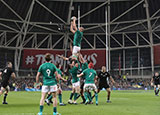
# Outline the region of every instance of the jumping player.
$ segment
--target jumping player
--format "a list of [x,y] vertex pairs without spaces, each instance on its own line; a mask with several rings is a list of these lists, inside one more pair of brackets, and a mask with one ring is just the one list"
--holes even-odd
[[[110,98],[111,91],[109,83],[109,79],[110,81],[111,79],[112,83],[116,83],[115,82],[108,72],[106,71],[106,67],[104,66],[102,66],[102,70],[101,71],[98,75],[99,83],[98,89],[98,93],[104,88],[105,88],[108,94],[107,97],[107,103],[111,103]],[[93,95],[92,99],[94,97]]]
[[155,74],[151,80],[151,87],[154,83],[154,88],[155,96],[159,96],[158,93],[159,93],[160,85],[160,76],[158,72],[155,72]]
[[76,23],[77,18],[76,17],[72,17],[72,19],[70,27],[70,31],[74,34],[73,47],[72,55],[76,55],[78,57],[79,52],[80,54],[81,46],[81,42],[83,35],[84,28],[83,27],[77,28]]
[[89,97],[90,96],[88,92],[92,91],[92,89],[95,93],[96,103],[97,106],[98,104],[98,92],[97,88],[95,84],[97,81],[97,77],[98,79],[96,71],[92,68],[94,67],[93,63],[91,63],[87,66],[90,68],[84,70],[81,74],[78,75],[78,77],[80,77],[84,76],[85,80],[84,88],[85,96],[86,101],[85,104],[88,104],[89,100],[88,96]]
[[57,91],[57,80],[61,79],[63,80],[60,76],[57,71],[57,69],[55,65],[51,63],[51,54],[47,53],[45,56],[46,63],[43,64],[39,67],[38,72],[36,77],[36,81],[37,85],[39,82],[39,78],[42,73],[43,77],[43,81],[42,92],[40,103],[40,113],[39,111],[38,115],[42,115],[44,102],[46,94],[49,92],[51,92],[53,96],[53,115],[58,115],[57,110],[57,97],[56,99]]
[[5,91],[4,97],[3,104],[8,104],[6,101],[7,96],[8,94],[9,88],[8,84],[9,86],[9,81],[11,77],[14,78],[16,78],[16,76],[12,68],[12,63],[11,62],[7,62],[7,67],[4,68],[0,73],[0,77],[2,80],[1,84],[0,97]]

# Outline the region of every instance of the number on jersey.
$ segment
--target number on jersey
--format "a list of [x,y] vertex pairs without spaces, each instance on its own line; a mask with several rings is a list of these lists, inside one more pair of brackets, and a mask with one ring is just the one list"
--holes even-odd
[[48,75],[49,77],[51,72],[50,69],[47,69],[46,72]]
[[91,71],[89,77],[93,76],[92,75]]
[[5,68],[4,73],[7,73],[7,69],[6,70]]

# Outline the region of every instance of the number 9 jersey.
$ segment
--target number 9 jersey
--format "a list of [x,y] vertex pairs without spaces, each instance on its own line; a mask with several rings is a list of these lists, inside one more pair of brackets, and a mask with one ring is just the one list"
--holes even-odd
[[47,62],[43,64],[39,67],[38,72],[40,72],[43,76],[43,85],[52,86],[57,84],[56,78],[54,73],[58,70],[57,69],[55,65],[51,63]]

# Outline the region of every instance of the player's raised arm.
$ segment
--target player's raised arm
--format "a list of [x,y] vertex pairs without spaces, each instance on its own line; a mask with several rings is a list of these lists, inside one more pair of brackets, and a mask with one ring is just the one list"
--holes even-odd
[[76,20],[77,18],[76,17],[72,17],[73,22],[72,20],[71,24],[74,31],[77,31]]
[[72,42],[70,42],[70,50],[72,53],[73,49]]
[[56,55],[66,61],[67,61],[69,60],[70,59],[61,55]]
[[76,32],[73,28],[73,22],[71,22],[70,29],[70,31],[74,34]]

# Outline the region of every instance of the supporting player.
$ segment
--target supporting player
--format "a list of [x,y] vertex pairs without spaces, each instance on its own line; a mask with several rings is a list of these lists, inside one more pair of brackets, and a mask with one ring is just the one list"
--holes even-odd
[[80,74],[76,76],[80,77],[84,76],[85,80],[84,88],[85,96],[86,101],[85,104],[88,104],[89,100],[89,99],[88,96],[89,98],[89,93],[87,92],[94,91],[96,100],[96,105],[98,105],[98,92],[97,88],[95,84],[97,81],[97,77],[98,79],[96,71],[92,68],[94,67],[93,63],[91,63],[87,66],[90,68],[84,70],[81,74]]
[[155,74],[151,80],[151,85],[152,87],[154,83],[154,88],[155,96],[159,96],[158,93],[159,93],[160,85],[160,76],[158,72],[155,72]]
[[9,80],[12,76],[12,78],[16,78],[16,76],[12,68],[12,63],[11,62],[7,62],[7,67],[4,68],[0,73],[0,78],[2,78],[1,86],[0,95],[1,96],[5,91],[4,97],[3,104],[8,104],[6,101],[7,96],[8,94],[9,88],[8,84],[9,86]]
[[[102,70],[101,71],[98,75],[99,83],[98,89],[98,93],[104,88],[105,88],[108,94],[107,97],[107,103],[111,103],[110,99],[111,91],[109,83],[109,80],[111,80],[114,85],[115,82],[112,77],[113,76],[109,76],[111,75],[106,71],[106,67],[104,66],[102,66]],[[92,99],[94,97],[93,95]]]
[[74,34],[73,47],[72,55],[74,55],[78,57],[79,54],[81,49],[81,42],[83,35],[84,28],[83,27],[77,28],[76,23],[77,18],[76,17],[72,17],[72,19],[70,27],[70,31]]
[[72,104],[72,99],[74,94],[74,100],[73,104],[77,104],[77,102],[76,101],[78,96],[80,92],[80,82],[78,77],[77,76],[78,71],[79,67],[79,63],[75,62],[77,61],[72,61],[71,65],[70,63],[69,66],[69,72],[72,77],[72,92],[70,96],[70,98],[68,102],[70,104]]
[[[85,101],[83,86],[84,88],[84,82],[85,80],[83,76],[82,76],[80,80],[80,95],[83,101],[82,103],[81,101],[81,104],[85,103],[86,99]],[[80,53],[79,60],[80,61],[82,65],[81,64],[82,69],[82,73],[85,69],[88,69],[88,63],[90,63],[85,60],[84,59],[82,55]],[[91,96],[90,92],[89,93]],[[77,98],[78,98],[78,97],[77,96]]]
[[55,65],[51,63],[51,54],[47,53],[45,56],[46,63],[43,64],[39,67],[38,72],[36,76],[36,81],[37,85],[39,82],[39,78],[42,73],[43,77],[43,82],[42,91],[40,103],[40,113],[39,111],[38,115],[42,115],[44,102],[46,94],[49,92],[51,92],[53,97],[53,115],[58,115],[57,108],[57,97],[56,99],[57,93],[57,82],[56,80],[62,79],[63,81],[63,78],[61,78],[57,71],[57,69]]

